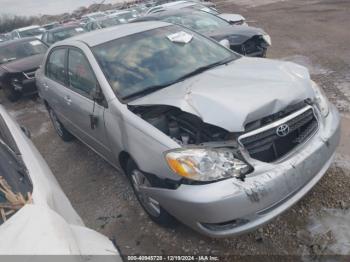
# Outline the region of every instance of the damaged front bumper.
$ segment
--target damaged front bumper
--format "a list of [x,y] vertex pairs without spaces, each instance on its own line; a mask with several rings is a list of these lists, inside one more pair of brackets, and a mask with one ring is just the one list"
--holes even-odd
[[336,108],[332,105],[329,115],[320,122],[319,130],[312,138],[281,162],[273,163],[254,162],[254,172],[248,175],[244,182],[234,178],[204,185],[181,185],[175,190],[160,188],[143,188],[144,192],[159,202],[162,207],[182,222],[203,234],[213,237],[224,237],[243,233],[254,229],[269,221],[289,208],[303,197],[323,176],[332,162],[333,156],[340,139],[340,118]]

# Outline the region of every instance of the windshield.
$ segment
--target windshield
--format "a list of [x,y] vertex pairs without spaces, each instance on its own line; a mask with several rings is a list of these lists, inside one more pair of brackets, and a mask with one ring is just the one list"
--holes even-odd
[[43,34],[45,31],[45,29],[38,27],[39,28],[35,28],[23,31],[19,31],[19,34],[22,38],[27,37],[35,36]]
[[60,41],[61,41],[68,38],[85,32],[85,30],[81,27],[75,27],[73,28],[67,28],[60,31],[59,31],[52,33],[53,35],[53,43]]
[[101,27],[104,28],[113,26],[121,24],[121,23],[118,18],[107,18],[109,19],[101,20],[100,23]]
[[[151,89],[155,86],[166,86],[199,69],[229,59],[233,60],[239,57],[239,56],[217,43],[195,33],[175,25],[155,29],[117,39],[97,46],[93,48],[93,52],[113,90],[120,98],[126,99],[134,94]],[[179,32],[183,32],[182,37],[177,37]]]
[[191,13],[177,14],[175,15],[162,18],[162,20],[168,22],[185,26],[190,28],[193,30],[203,33],[216,30],[224,26],[228,26],[230,24],[229,23],[222,19],[217,17],[217,16],[207,13],[203,12],[195,12]]
[[37,40],[27,40],[29,41],[24,41],[13,43],[11,43],[0,48],[0,64],[1,64],[31,56],[44,53],[47,51],[47,46],[42,43],[41,41]]

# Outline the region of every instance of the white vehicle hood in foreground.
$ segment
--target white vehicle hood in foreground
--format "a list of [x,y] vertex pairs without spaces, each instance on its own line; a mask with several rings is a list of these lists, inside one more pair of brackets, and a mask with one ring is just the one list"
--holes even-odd
[[204,122],[221,127],[231,132],[240,132],[244,131],[244,125],[250,122],[278,112],[282,110],[289,105],[295,104],[309,98],[314,98],[314,93],[312,88],[309,74],[306,68],[290,62],[285,62],[259,58],[249,58],[243,57],[234,61],[227,65],[220,66],[188,79],[138,99],[129,103],[131,105],[168,105],[177,107],[186,112],[199,116]]
[[[86,228],[81,218],[76,212],[41,155],[17,124],[8,114],[4,108],[0,105],[0,113],[20,152],[20,155],[26,167],[33,186],[32,199],[32,203],[24,206],[0,226],[0,255],[42,255],[46,254],[55,255],[119,255],[118,251],[107,237],[93,230]],[[120,256],[115,256],[115,260],[121,260]]]
[[103,255],[116,255],[116,251],[111,241],[106,237],[94,231],[83,226],[70,225],[62,217],[52,210],[44,206],[29,204],[22,208],[13,216],[0,227],[0,254],[23,255],[33,254],[48,255],[80,255],[84,254]]

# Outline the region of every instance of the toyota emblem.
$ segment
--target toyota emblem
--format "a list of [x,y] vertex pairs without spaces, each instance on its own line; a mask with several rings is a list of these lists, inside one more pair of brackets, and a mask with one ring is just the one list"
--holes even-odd
[[289,126],[287,124],[284,124],[280,125],[278,128],[277,126],[276,133],[279,137],[284,137],[288,135],[290,130]]

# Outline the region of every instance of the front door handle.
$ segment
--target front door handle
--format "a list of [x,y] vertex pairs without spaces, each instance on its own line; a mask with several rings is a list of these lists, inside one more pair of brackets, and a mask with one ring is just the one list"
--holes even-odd
[[72,101],[69,95],[68,95],[64,97],[64,99],[67,105],[70,105]]
[[42,84],[45,90],[47,91],[49,88],[48,84],[44,82]]

